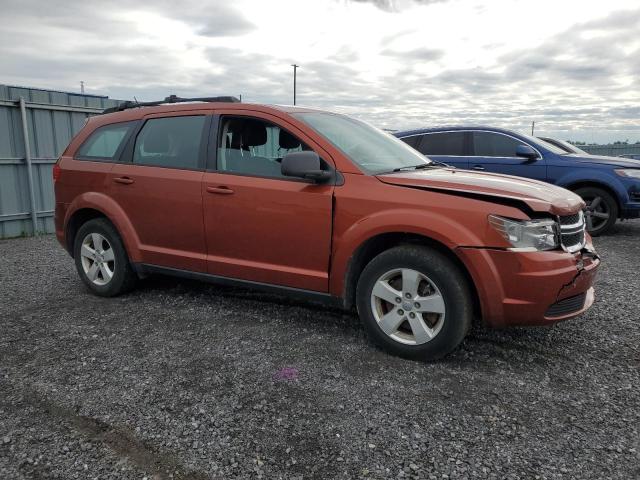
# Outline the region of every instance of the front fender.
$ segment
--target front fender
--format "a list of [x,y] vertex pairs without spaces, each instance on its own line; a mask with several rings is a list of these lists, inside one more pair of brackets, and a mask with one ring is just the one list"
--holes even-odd
[[84,209],[91,209],[99,211],[107,217],[115,227],[119,233],[122,239],[129,258],[131,262],[137,262],[141,261],[140,242],[136,232],[126,214],[119,204],[110,197],[104,194],[95,192],[87,192],[80,195],[74,199],[67,209],[64,220],[64,232],[67,232],[68,223],[74,214],[78,211]]
[[[441,243],[453,252],[457,246],[476,246],[484,244],[473,230],[476,226],[472,221],[465,225],[451,218],[438,213],[421,209],[392,209],[381,212],[377,212],[354,223],[343,232],[337,232],[334,238],[329,288],[331,294],[342,297],[344,293],[344,283],[350,259],[356,250],[367,241],[379,235],[393,233],[406,233],[419,235]],[[475,231],[484,232],[484,229]]]
[[571,190],[573,186],[585,183],[600,184],[614,191],[621,203],[628,202],[628,193],[620,178],[612,171],[600,169],[590,169],[580,168],[578,169],[571,169],[559,177],[555,183],[559,186]]

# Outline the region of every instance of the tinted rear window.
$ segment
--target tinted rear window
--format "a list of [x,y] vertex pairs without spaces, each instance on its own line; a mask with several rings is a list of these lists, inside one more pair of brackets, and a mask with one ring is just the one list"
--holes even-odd
[[79,148],[76,156],[87,159],[108,160],[114,160],[125,138],[133,125],[133,122],[113,124],[100,127],[91,134]]
[[465,155],[464,141],[465,137],[465,132],[447,132],[443,133],[437,133],[427,134],[422,137],[422,140],[417,148],[423,154],[428,156],[432,155],[461,156]]

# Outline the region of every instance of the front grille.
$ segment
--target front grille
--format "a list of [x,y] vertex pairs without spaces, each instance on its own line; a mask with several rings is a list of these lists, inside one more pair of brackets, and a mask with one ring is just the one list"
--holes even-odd
[[582,211],[571,215],[559,217],[560,228],[561,232],[561,240],[562,244],[568,251],[573,253],[582,249],[585,243],[585,224],[584,215]]
[[581,212],[572,215],[564,216],[560,217],[560,224],[563,225],[573,225],[579,223],[581,218]]
[[582,293],[582,294],[564,299],[551,305],[548,309],[545,314],[546,317],[557,317],[569,314],[581,310],[584,306],[586,297],[586,293]]

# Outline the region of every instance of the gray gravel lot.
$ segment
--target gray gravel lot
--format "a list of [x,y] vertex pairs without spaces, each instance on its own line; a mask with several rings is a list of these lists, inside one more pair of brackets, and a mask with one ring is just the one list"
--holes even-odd
[[640,474],[640,317],[640,221],[620,224],[615,234],[595,240],[604,262],[598,279],[596,304],[585,316],[548,328],[490,330],[477,326],[460,349],[440,363],[428,364],[393,358],[369,345],[354,315],[266,294],[168,278],[147,279],[133,294],[109,300],[92,296],[80,285],[71,260],[51,236],[0,241],[0,479],[76,478],[80,479],[335,478],[638,478]]

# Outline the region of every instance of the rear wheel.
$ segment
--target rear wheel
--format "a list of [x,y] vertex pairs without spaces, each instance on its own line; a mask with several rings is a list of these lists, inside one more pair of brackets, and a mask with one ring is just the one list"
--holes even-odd
[[78,229],[74,243],[74,257],[77,270],[84,284],[94,293],[101,296],[115,296],[130,290],[134,287],[137,277],[131,266],[121,239],[113,225],[106,219],[101,218],[88,221]]
[[440,253],[430,248],[415,246],[401,246],[385,251],[373,259],[365,268],[360,277],[356,291],[358,311],[367,332],[372,341],[392,353],[406,358],[432,360],[444,356],[459,345],[468,331],[472,317],[472,300],[467,281],[457,265]]
[[601,188],[595,187],[583,187],[575,190],[576,194],[583,198],[587,205],[587,209],[585,217],[588,232],[593,236],[598,236],[608,231],[615,223],[618,217],[619,209],[616,201],[611,194]]

